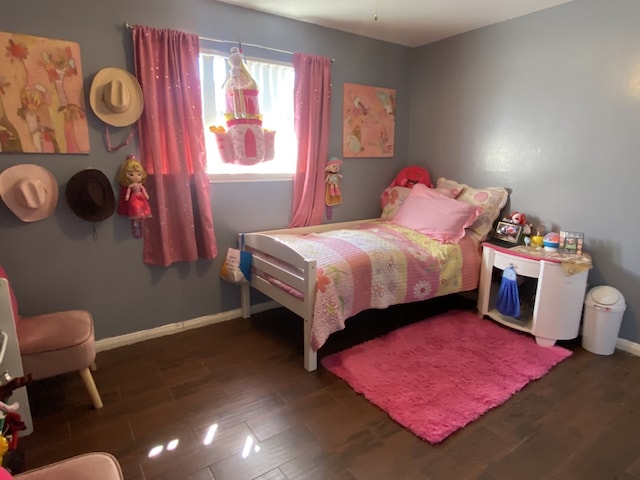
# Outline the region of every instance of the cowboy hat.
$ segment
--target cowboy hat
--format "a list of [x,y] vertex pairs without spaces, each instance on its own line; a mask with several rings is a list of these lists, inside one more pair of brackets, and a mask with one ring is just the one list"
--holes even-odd
[[7,206],[18,218],[25,222],[34,222],[48,217],[55,209],[58,198],[58,184],[52,173],[43,167],[33,164],[23,164],[10,167],[0,173],[0,195]]
[[109,67],[101,70],[96,74],[92,82],[90,93],[90,105],[95,114],[105,123],[117,127],[123,127],[133,124],[138,120],[142,113],[144,105],[142,90],[136,78],[127,71],[119,68]]
[[115,198],[112,186],[109,180],[101,171],[94,169],[85,169],[73,175],[67,184],[66,189],[66,194],[67,202],[74,213],[82,219],[93,222],[104,220],[112,215],[115,210]]

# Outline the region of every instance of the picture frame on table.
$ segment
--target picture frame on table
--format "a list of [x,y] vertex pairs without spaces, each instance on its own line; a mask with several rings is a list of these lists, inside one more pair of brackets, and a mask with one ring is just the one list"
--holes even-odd
[[523,230],[524,226],[523,225],[510,222],[506,221],[499,221],[496,227],[494,234],[494,238],[510,244],[517,245],[519,244],[522,237]]
[[584,254],[583,253],[584,239],[584,233],[580,232],[560,231],[560,237],[559,241],[558,250],[561,253],[580,255]]

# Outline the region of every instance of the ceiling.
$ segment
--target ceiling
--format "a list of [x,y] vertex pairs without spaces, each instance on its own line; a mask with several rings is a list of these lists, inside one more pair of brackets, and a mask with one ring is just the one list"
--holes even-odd
[[572,1],[571,0],[312,0],[219,0],[224,3],[231,4],[309,23],[315,24],[410,47],[416,47],[458,34]]

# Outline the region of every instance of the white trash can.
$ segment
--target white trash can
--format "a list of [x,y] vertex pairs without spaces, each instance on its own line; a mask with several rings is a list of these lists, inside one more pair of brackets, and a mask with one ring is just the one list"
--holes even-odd
[[591,352],[602,355],[610,355],[614,353],[623,314],[626,308],[625,299],[619,290],[609,286],[598,286],[590,290],[586,295],[584,312],[582,338],[582,347]]

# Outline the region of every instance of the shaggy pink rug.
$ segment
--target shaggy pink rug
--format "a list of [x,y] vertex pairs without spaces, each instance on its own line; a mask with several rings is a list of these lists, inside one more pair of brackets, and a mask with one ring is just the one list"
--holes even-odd
[[399,329],[388,334],[324,358],[321,362],[324,367],[347,382],[354,390],[385,411],[396,421],[430,443],[439,443],[452,433],[478,418],[490,409],[501,404],[531,381],[540,378],[555,365],[570,356],[573,352],[558,346],[548,348],[538,346],[533,337],[516,332],[468,311],[452,311]]

